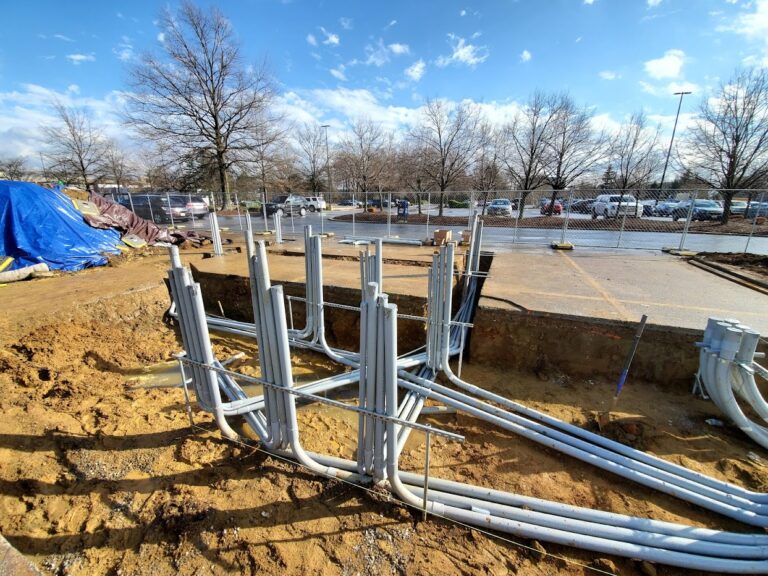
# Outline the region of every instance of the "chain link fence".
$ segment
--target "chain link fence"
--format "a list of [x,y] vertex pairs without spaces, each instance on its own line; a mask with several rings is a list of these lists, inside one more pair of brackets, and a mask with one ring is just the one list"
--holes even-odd
[[[275,195],[265,207],[259,202],[241,203],[234,195],[232,209],[216,212],[222,231],[237,232],[246,230],[248,217],[255,232],[274,229],[273,213],[279,212],[283,235],[303,234],[304,224],[311,224],[318,232],[332,232],[339,236],[375,236],[425,240],[433,238],[436,230],[451,230],[455,240],[468,228],[476,213],[484,222],[484,244],[494,249],[524,245],[549,245],[554,242],[569,242],[576,246],[611,248],[661,249],[666,248],[702,251],[768,253],[768,192],[764,190],[727,191],[731,198],[728,221],[724,224],[725,194],[712,190],[636,190],[580,189],[522,191],[516,190],[431,192],[401,191],[336,192],[325,196],[319,205],[317,196]],[[210,230],[209,206],[196,194],[161,193],[123,195],[115,199],[143,217],[159,224],[204,231]]]

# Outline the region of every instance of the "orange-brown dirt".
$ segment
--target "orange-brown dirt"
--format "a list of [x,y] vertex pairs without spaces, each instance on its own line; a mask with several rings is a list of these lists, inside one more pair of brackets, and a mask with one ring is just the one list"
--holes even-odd
[[[221,439],[208,415],[195,412],[196,429],[189,426],[181,389],[154,387],[166,364],[141,378],[143,368],[169,362],[181,346],[175,332],[160,321],[168,300],[161,281],[166,265],[165,256],[151,254],[122,260],[117,266],[1,287],[3,310],[0,334],[0,532],[46,574],[172,575],[223,574],[543,574],[646,573],[650,569],[632,561],[504,535],[514,544],[434,517],[422,523],[420,513],[391,502],[383,491],[372,492],[318,477],[248,445],[236,445]],[[594,508],[740,531],[750,528],[604,473],[463,414],[427,417],[432,424],[467,435],[464,445],[433,439],[431,471],[434,475]],[[736,429],[708,427],[704,419],[718,414],[710,403],[692,399],[687,390],[670,390],[653,383],[629,382],[605,433],[676,462],[760,491],[768,488],[767,454],[744,439]],[[536,374],[501,371],[470,364],[464,367],[464,377],[573,423],[594,428],[596,413],[609,406],[613,383],[606,380],[574,380],[547,364]],[[302,438],[306,448],[352,458],[356,432],[355,417],[328,407],[300,408]],[[237,369],[256,375],[254,343],[231,338],[215,338],[215,351],[222,358],[241,350],[246,355]],[[297,380],[304,381],[340,370],[322,357],[312,354],[293,357]],[[424,437],[414,433],[400,458],[404,469],[422,470],[425,450]],[[684,574],[685,570],[656,566],[657,574]],[[353,400],[355,390],[345,390],[334,397]]]

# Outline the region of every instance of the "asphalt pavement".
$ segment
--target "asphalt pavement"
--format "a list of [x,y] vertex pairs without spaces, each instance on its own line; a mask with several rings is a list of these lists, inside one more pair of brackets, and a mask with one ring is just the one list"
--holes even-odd
[[[284,235],[303,234],[303,226],[309,224],[317,231],[332,232],[338,237],[349,236],[388,236],[423,240],[432,236],[435,228],[450,228],[457,234],[467,226],[452,226],[418,225],[397,223],[393,211],[391,224],[342,221],[334,219],[338,216],[353,213],[349,210],[335,210],[319,213],[309,213],[304,217],[284,217],[282,223]],[[577,247],[622,248],[657,250],[664,248],[680,248],[681,234],[664,232],[641,232],[568,229],[565,239]],[[510,226],[506,228],[496,227],[485,227],[483,240],[485,249],[501,252],[527,245],[548,246],[551,242],[563,239],[562,229],[527,228]],[[768,255],[768,238],[730,235],[700,234],[689,233],[682,248],[695,251],[718,252],[744,252],[746,247],[751,253]],[[245,230],[246,213],[239,216],[229,216],[219,217],[219,225],[232,231]],[[262,216],[251,215],[253,230],[262,232],[266,227]],[[444,215],[469,217],[467,209],[446,209]],[[210,228],[205,219],[183,224],[188,228]],[[527,209],[526,216],[536,214],[537,210]],[[271,230],[272,224],[271,217],[268,221]]]

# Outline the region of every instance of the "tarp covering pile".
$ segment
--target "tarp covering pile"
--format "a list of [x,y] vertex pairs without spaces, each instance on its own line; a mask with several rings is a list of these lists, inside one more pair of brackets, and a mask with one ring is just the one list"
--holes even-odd
[[106,254],[119,254],[120,233],[113,229],[97,229],[88,225],[68,197],[61,193],[32,183],[0,180],[0,255],[14,257],[10,270],[45,262],[51,270],[73,271],[93,266],[105,265],[107,260]]
[[188,241],[194,245],[199,245],[210,238],[198,235],[195,231],[171,231],[152,222],[137,216],[133,211],[98,194],[92,192],[90,199],[97,207],[100,215],[82,215],[91,226],[98,228],[115,228],[126,234],[133,234],[143,239],[149,244],[163,243],[172,244],[179,244]]

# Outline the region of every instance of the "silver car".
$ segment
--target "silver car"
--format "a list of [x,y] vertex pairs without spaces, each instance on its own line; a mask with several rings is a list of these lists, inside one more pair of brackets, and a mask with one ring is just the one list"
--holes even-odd
[[508,199],[494,199],[487,207],[486,211],[488,215],[493,216],[512,216],[512,202]]

